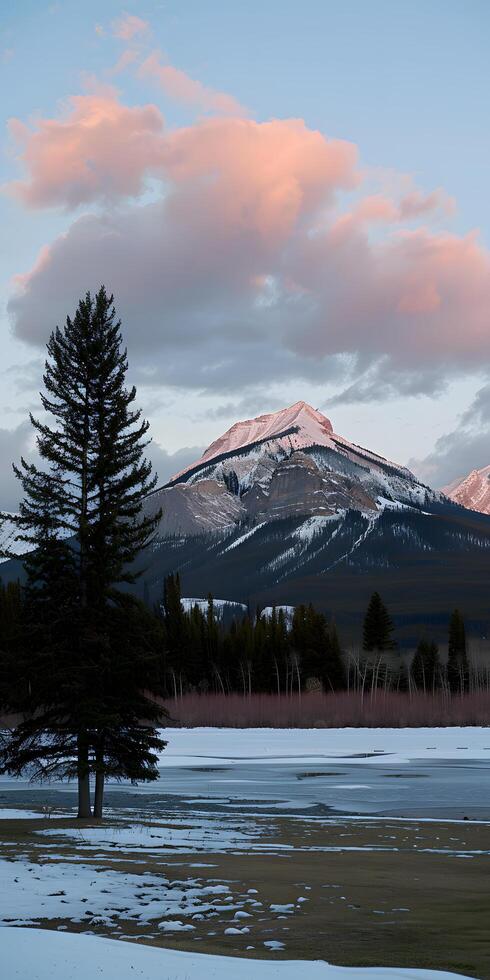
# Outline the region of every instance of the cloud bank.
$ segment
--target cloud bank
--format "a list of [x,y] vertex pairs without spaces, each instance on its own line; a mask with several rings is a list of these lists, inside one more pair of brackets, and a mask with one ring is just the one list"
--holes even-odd
[[27,172],[27,179],[12,182],[7,189],[29,208],[60,206],[71,208],[98,200],[111,200],[140,195],[144,188],[144,180],[161,161],[163,119],[158,109],[152,105],[132,108],[121,105],[113,88],[105,88],[92,94],[74,96],[69,100],[67,110],[60,120],[39,119],[33,130],[15,118],[9,121],[10,132],[19,150],[19,157]]
[[[397,195],[381,186],[373,193],[372,182],[360,167],[355,144],[325,137],[298,119],[258,121],[241,116],[231,97],[169,72],[155,52],[137,68],[141,77],[152,77],[170,93],[215,115],[169,131],[157,105],[125,106],[112,88],[72,98],[62,118],[38,120],[33,130],[14,120],[11,124],[26,174],[9,189],[28,207],[92,207],[42,250],[32,270],[19,276],[9,307],[15,334],[28,343],[42,346],[53,326],[75,307],[79,296],[104,282],[116,297],[132,359],[144,379],[220,394],[289,379],[344,382],[343,400],[362,400],[437,391],[452,375],[477,370],[490,355],[490,256],[474,232],[462,237],[441,229],[434,221],[450,214],[455,203],[440,189],[426,194],[413,185]],[[161,195],[149,203],[136,199],[146,191],[148,177],[160,182]],[[128,26],[116,29],[128,42],[141,30]]]

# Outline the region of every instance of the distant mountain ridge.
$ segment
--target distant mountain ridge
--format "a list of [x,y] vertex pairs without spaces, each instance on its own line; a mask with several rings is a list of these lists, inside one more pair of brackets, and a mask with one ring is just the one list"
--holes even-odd
[[490,514],[490,465],[479,469],[474,469],[465,477],[460,478],[443,488],[442,492],[448,497],[462,506],[475,511],[486,514]]

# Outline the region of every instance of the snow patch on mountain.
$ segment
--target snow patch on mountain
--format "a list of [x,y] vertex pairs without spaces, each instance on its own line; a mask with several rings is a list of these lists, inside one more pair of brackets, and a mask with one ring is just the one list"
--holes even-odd
[[223,454],[235,452],[249,446],[273,440],[282,442],[285,448],[293,450],[316,444],[331,445],[332,425],[328,419],[303,401],[299,401],[293,405],[278,412],[262,415],[255,418],[235,423],[229,430],[211,444],[197,462],[181,471],[173,479],[180,478],[190,470],[210,462]]
[[265,526],[265,522],[260,523],[254,526],[254,527],[243,534],[224,549],[222,553],[223,554],[234,549],[240,545],[247,540],[262,527]]
[[277,617],[281,611],[284,616],[285,622],[288,629],[291,627],[295,609],[295,607],[290,605],[279,605],[275,606],[267,606],[262,609],[260,616],[267,620],[271,620],[274,610]]
[[294,531],[294,537],[303,543],[309,544],[315,536],[321,533],[326,523],[338,520],[341,514],[340,512],[334,515],[330,515],[326,516],[322,515],[310,517]]
[[[202,534],[213,528],[218,532],[234,525],[258,525],[286,517],[327,517],[352,509],[365,514],[380,512],[384,502],[402,503],[419,509],[428,498],[436,501],[440,497],[418,481],[408,469],[335,433],[329,419],[302,400],[283,410],[236,423],[210,445],[201,458],[175,476],[166,487],[157,492],[155,501],[162,505],[164,514],[162,536],[167,536],[172,525],[178,525],[174,531]],[[314,537],[315,525],[310,526]]]
[[[227,612],[238,614],[244,614],[247,610],[247,606],[242,603],[231,600],[216,598],[213,597],[213,606],[215,615],[217,619],[222,619]],[[181,597],[181,605],[184,612],[189,613],[196,605],[202,613],[207,613],[209,602],[207,599],[188,597]]]
[[0,563],[7,560],[12,556],[20,556],[32,550],[27,542],[15,540],[17,536],[20,532],[13,520],[10,520],[16,515],[5,512],[6,516],[4,520],[0,519]]

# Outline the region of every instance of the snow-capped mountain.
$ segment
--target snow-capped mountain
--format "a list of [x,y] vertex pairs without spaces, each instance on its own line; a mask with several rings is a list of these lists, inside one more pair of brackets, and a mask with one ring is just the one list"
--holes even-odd
[[7,514],[5,519],[0,518],[0,563],[8,560],[4,555],[12,555],[21,556],[30,550],[27,544],[24,542],[15,541],[19,531],[14,522],[8,518],[16,516]]
[[320,412],[301,401],[283,410],[237,423],[211,444],[199,460],[176,475],[168,484],[153,495],[151,505],[163,508],[161,531],[163,537],[175,534],[203,534],[222,531],[241,525],[249,527],[276,519],[302,515],[329,517],[349,509],[372,515],[391,505],[420,506],[429,498],[438,497],[429,488],[419,483],[409,470],[351,442],[334,432],[331,422]]
[[479,469],[472,470],[467,476],[457,480],[443,488],[442,492],[448,497],[465,508],[490,515],[490,465]]
[[247,447],[274,442],[286,450],[301,449],[315,444],[330,445],[333,432],[331,422],[319,412],[313,409],[303,401],[299,401],[290,407],[279,411],[236,423],[223,435],[213,442],[197,462],[179,473],[174,479],[179,479],[191,470],[201,467],[220,456],[238,451],[242,451]]
[[148,509],[162,508],[162,518],[151,558],[142,560],[144,584],[151,601],[159,601],[164,575],[179,571],[186,595],[204,598],[210,593],[256,608],[312,602],[334,615],[343,629],[359,632],[359,620],[371,592],[378,589],[395,613],[404,617],[407,638],[415,639],[431,620],[436,622],[443,638],[451,608],[462,607],[482,631],[490,628],[486,583],[490,575],[490,518],[464,509],[418,481],[408,469],[335,433],[331,421],[303,401],[282,410],[235,424],[209,446],[202,456],[148,498]]
[[[147,498],[147,511],[163,513],[151,552],[143,552],[137,564],[141,575],[135,588],[151,604],[161,601],[164,576],[179,571],[184,595],[205,600],[209,593],[227,599],[226,607],[236,612],[311,602],[336,619],[344,638],[357,644],[364,609],[372,592],[378,589],[397,621],[399,640],[413,644],[429,629],[442,641],[446,638],[448,617],[455,607],[463,609],[468,626],[481,636],[489,636],[488,582],[490,578],[490,516],[465,508],[461,503],[475,507],[476,497],[455,502],[419,482],[408,469],[335,433],[330,420],[302,401],[286,409],[236,424],[208,447],[203,456]],[[22,560],[3,563],[0,576],[5,582],[23,576]]]

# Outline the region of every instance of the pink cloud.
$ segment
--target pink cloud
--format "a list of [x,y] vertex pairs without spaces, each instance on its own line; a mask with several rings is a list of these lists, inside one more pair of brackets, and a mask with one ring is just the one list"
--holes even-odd
[[149,30],[149,23],[138,16],[125,13],[123,16],[113,21],[112,26],[113,35],[119,39],[125,41],[131,41],[137,36],[147,34]]
[[154,105],[131,108],[122,105],[113,90],[106,89],[97,93],[71,97],[65,117],[59,120],[39,119],[32,130],[16,118],[9,121],[9,129],[20,150],[19,156],[27,172],[27,179],[10,183],[6,188],[26,205],[33,208],[60,205],[72,207],[100,198],[109,199],[121,196],[135,196],[143,190],[145,175],[158,165],[164,121],[159,111]]
[[[339,381],[351,362],[382,371],[392,386],[409,384],[410,392],[425,390],[443,376],[477,368],[490,356],[490,256],[474,234],[464,237],[412,226],[418,216],[429,221],[445,199],[441,191],[426,195],[416,190],[394,197],[364,192],[355,145],[309,129],[302,120],[274,120],[262,123],[243,118],[213,118],[167,133],[155,105],[131,109],[121,105],[113,92],[73,98],[67,118],[60,121],[41,120],[34,132],[14,122],[29,178],[15,190],[29,205],[72,203],[140,192],[146,173],[158,175],[165,185],[161,197],[148,204],[81,218],[41,254],[37,265],[17,281],[18,290],[10,305],[17,335],[39,344],[81,294],[103,281],[116,295],[132,351],[151,361],[165,382],[224,391],[230,386],[296,377],[324,380],[330,372]],[[338,219],[338,203],[351,191],[356,195],[350,210]]]
[[392,243],[388,268],[395,281],[398,298],[395,312],[400,313],[404,331],[411,322],[417,327],[406,335],[406,349],[416,355],[425,355],[431,358],[451,358],[462,365],[472,362],[478,368],[480,357],[490,355],[490,254],[479,242],[475,233],[462,237],[447,233],[433,234],[425,228],[410,232],[400,233]]
[[206,212],[211,208],[222,224],[233,233],[253,234],[272,241],[284,240],[298,222],[313,214],[316,208],[331,202],[336,191],[352,189],[357,183],[357,149],[353,144],[340,140],[328,140],[317,131],[310,130],[302,120],[278,120],[262,123],[241,119],[223,120],[215,119],[173,132],[166,138],[163,162],[164,173],[182,189],[179,201],[191,200],[196,189],[203,194]]
[[197,107],[205,112],[233,116],[240,116],[249,114],[232,95],[215,90],[192,78],[183,71],[169,64],[163,64],[159,52],[154,51],[146,59],[139,68],[140,77],[153,79],[164,91],[171,98],[184,104]]
[[384,224],[388,225],[411,221],[422,216],[429,216],[439,211],[449,215],[455,211],[455,201],[440,189],[426,195],[418,189],[414,189],[397,201],[383,193],[371,194],[364,197],[355,205],[351,211],[341,215],[336,222],[336,227],[339,232],[352,225]]
[[408,220],[437,211],[450,215],[455,211],[455,200],[451,197],[442,189],[438,189],[428,194],[424,194],[420,191],[415,189],[403,197],[400,202],[399,209],[399,220]]
[[316,313],[304,330],[289,341],[296,351],[300,345],[320,357],[344,352],[362,358],[366,365],[383,359],[387,373],[415,372],[414,390],[424,390],[427,375],[434,381],[435,376],[479,368],[482,358],[490,357],[490,255],[474,235],[461,237],[447,233],[435,234],[426,228],[396,233],[373,243],[362,228],[351,225],[344,227],[342,236],[337,228],[302,245],[297,254],[296,277],[314,298]]
[[422,277],[422,281],[408,282],[404,288],[403,294],[398,303],[396,309],[398,313],[418,314],[431,313],[439,309],[441,305],[441,297],[434,281],[427,279],[425,273]]
[[121,53],[113,67],[110,69],[109,74],[113,76],[117,75],[124,71],[129,67],[136,62],[139,56],[139,52],[136,48],[128,47]]

